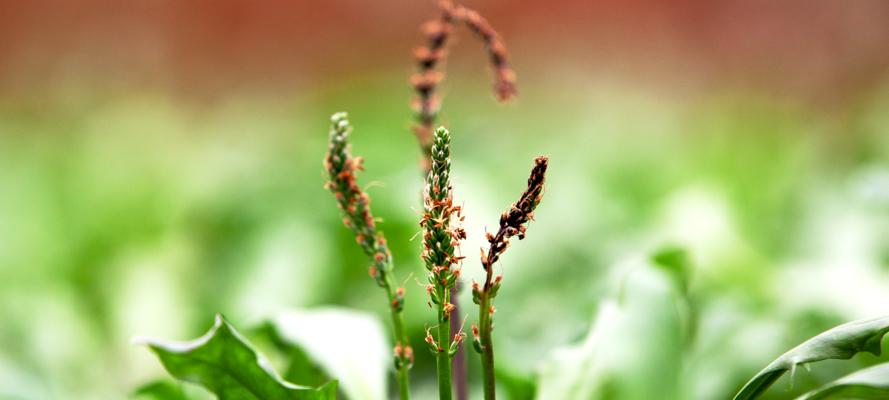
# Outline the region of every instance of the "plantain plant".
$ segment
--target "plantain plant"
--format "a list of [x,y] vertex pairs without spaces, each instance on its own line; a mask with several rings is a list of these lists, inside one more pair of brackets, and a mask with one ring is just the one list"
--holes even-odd
[[[439,16],[423,25],[427,43],[414,51],[419,71],[410,78],[417,96],[414,102],[417,122],[414,130],[424,154],[422,165],[426,178],[423,200],[424,212],[420,222],[423,232],[423,247],[420,254],[428,273],[427,293],[436,324],[427,329],[425,341],[436,360],[437,380],[440,400],[467,399],[467,381],[462,345],[465,338],[457,298],[462,261],[459,242],[468,236],[462,226],[461,206],[456,205],[451,178],[450,133],[444,126],[432,130],[438,118],[440,103],[436,90],[444,74],[437,68],[445,56],[452,29],[459,24],[465,25],[484,43],[495,77],[494,94],[499,101],[507,100],[516,95],[515,75],[509,65],[507,53],[498,33],[475,11],[447,0],[439,1]],[[312,365],[309,349],[291,346],[299,365],[291,365],[287,370],[301,372],[285,374],[288,379],[327,383],[309,387],[293,384],[273,370],[263,355],[221,315],[217,315],[215,323],[207,335],[189,342],[172,343],[147,339],[138,340],[150,348],[173,377],[203,386],[221,399],[333,399],[337,397],[338,383]],[[358,183],[356,174],[363,169],[363,159],[352,155],[348,141],[352,127],[345,112],[337,112],[330,117],[328,150],[323,162],[328,180],[325,187],[332,192],[346,227],[352,231],[356,242],[369,261],[369,274],[384,292],[392,324],[395,377],[400,399],[410,399],[410,370],[415,359],[404,321],[405,288],[396,285],[392,254],[371,210],[371,199]],[[492,329],[493,300],[500,286],[501,276],[493,277],[494,264],[506,249],[512,236],[522,239],[543,194],[548,158],[538,156],[525,190],[518,201],[501,216],[499,232],[486,235],[491,246],[481,263],[487,277],[483,288],[473,284],[473,296],[479,306],[479,320],[473,326],[475,348],[481,353],[485,399],[495,399]],[[181,392],[166,382],[155,382],[142,387],[138,393],[162,397]],[[262,329],[279,342],[287,340],[275,334],[279,328],[272,323]]]
[[[466,338],[461,321],[466,321],[457,300],[463,259],[459,243],[468,236],[462,225],[462,209],[453,194],[450,130],[438,125],[442,101],[438,92],[445,75],[442,68],[456,27],[465,25],[484,45],[494,77],[494,96],[500,102],[516,97],[515,75],[501,37],[485,18],[475,11],[450,0],[438,1],[438,15],[423,25],[424,43],[413,51],[417,70],[409,79],[416,95],[412,102],[416,122],[412,129],[422,150],[421,169],[424,175],[423,213],[419,223],[423,231],[420,255],[427,272],[426,293],[432,316],[424,340],[435,362],[439,399],[468,399],[468,388],[463,347]],[[252,343],[219,314],[212,328],[204,336],[189,342],[168,342],[146,339],[136,340],[150,347],[173,378],[200,385],[222,399],[325,400],[337,398],[338,391],[352,398],[364,397],[336,380],[336,368],[321,368],[311,355],[318,352],[294,342],[284,345],[291,357],[285,375],[279,375]],[[415,361],[403,314],[407,292],[397,284],[392,254],[371,210],[371,199],[358,183],[357,173],[363,170],[363,158],[352,155],[349,143],[352,127],[345,111],[331,115],[327,151],[323,161],[329,190],[341,212],[343,225],[353,232],[357,245],[369,261],[368,273],[384,293],[391,324],[392,362],[399,399],[407,400],[411,398],[410,371]],[[472,300],[478,307],[476,320],[471,326],[473,348],[478,352],[484,400],[493,400],[497,397],[494,333],[495,300],[504,278],[494,269],[514,238],[523,239],[544,194],[548,157],[536,157],[526,187],[517,200],[500,217],[497,232],[484,234],[489,246],[479,257],[485,281],[472,283]],[[889,330],[889,317],[851,322],[827,331],[797,346],[769,364],[738,391],[734,400],[750,400],[758,398],[787,371],[792,375],[798,366],[828,359],[847,359],[862,351],[880,355],[882,338]],[[857,371],[804,394],[800,399],[851,398],[889,398],[889,362]],[[164,380],[143,385],[136,393],[160,398],[190,398],[181,388]],[[281,332],[286,324],[275,320],[261,327],[279,345],[289,340]],[[545,380],[541,392],[552,392]],[[590,379],[585,376],[577,376],[579,382]]]
[[[423,247],[421,255],[428,273],[427,293],[435,315],[435,325],[427,330],[425,341],[436,360],[439,399],[448,400],[453,398],[452,362],[466,336],[461,327],[452,332],[450,323],[457,316],[451,295],[461,272],[462,257],[459,251],[459,242],[468,235],[460,225],[463,219],[460,206],[455,205],[451,180],[450,132],[441,126],[435,132],[430,150],[431,162],[424,192],[424,213],[420,221],[423,232]],[[353,230],[357,241],[374,262],[370,273],[390,294],[396,339],[395,353],[402,398],[408,397],[406,369],[410,367],[410,359],[404,359],[407,338],[402,336],[400,311],[404,301],[404,290],[400,287],[393,296],[386,281],[391,279],[391,256],[380,248],[385,242],[377,232],[368,229],[374,226],[369,210],[370,200],[358,187],[354,180],[354,171],[360,169],[361,160],[350,155],[345,141],[350,128],[345,113],[336,113],[332,118],[330,151],[326,163],[332,180],[330,186],[334,192],[345,217],[345,225]],[[505,251],[511,237],[523,238],[528,224],[543,195],[548,158],[537,157],[527,187],[517,202],[501,216],[500,229],[496,235],[487,235],[491,247],[487,256],[483,256],[482,265],[488,276],[483,290],[475,283],[473,294],[480,308],[478,329],[474,328],[476,347],[482,355],[485,399],[495,399],[492,332],[493,299],[500,286],[501,278],[492,279],[493,265]],[[479,328],[482,336],[478,339]],[[376,240],[367,239],[376,236]]]
[[[346,225],[369,262],[368,274],[382,290],[391,324],[391,356],[377,319],[337,309],[320,316],[283,314],[243,334],[219,314],[207,334],[188,342],[170,342],[148,339],[134,340],[149,347],[172,377],[204,387],[220,399],[293,400],[332,400],[342,393],[351,399],[385,399],[385,385],[363,392],[355,387],[372,387],[374,382],[385,382],[384,370],[393,366],[399,399],[408,400],[411,396],[410,372],[415,360],[403,313],[407,295],[405,288],[397,284],[392,254],[371,210],[371,199],[358,183],[357,173],[363,169],[363,158],[352,155],[349,143],[352,127],[345,112],[334,113],[330,118],[328,150],[323,161],[327,179],[326,188],[332,193]],[[516,81],[502,37],[480,13],[449,0],[440,0],[437,16],[423,25],[424,43],[413,51],[417,70],[409,79],[416,95],[412,102],[416,122],[413,129],[422,151],[423,190],[422,247],[418,253],[427,271],[425,289],[431,311],[424,340],[434,361],[439,399],[468,399],[463,323],[467,319],[457,301],[464,258],[459,245],[468,235],[463,226],[462,206],[456,201],[452,175],[451,132],[440,124],[442,69],[455,28],[463,25],[483,43],[494,77],[494,96],[501,102],[517,96]],[[621,333],[642,340],[656,321],[648,322],[648,304],[659,304],[670,325],[680,328],[671,343],[680,348],[692,319],[685,292],[686,256],[682,251],[665,251],[651,260],[664,274],[645,268],[645,285],[625,285],[636,289],[661,289],[641,299],[642,308],[620,296],[602,306],[594,328],[582,346],[560,353],[543,372],[537,388],[539,398],[608,398],[612,392],[606,368],[599,368],[608,358],[596,353]],[[479,256],[485,282],[472,284],[472,300],[478,307],[476,321],[471,324],[472,344],[479,355],[484,400],[494,400],[497,395],[494,336],[495,301],[504,279],[494,269],[514,238],[523,239],[545,192],[548,157],[536,157],[523,193],[500,217],[497,232],[484,234],[489,248]],[[881,354],[881,341],[889,329],[889,317],[850,322],[821,333],[780,356],[751,378],[734,396],[735,400],[759,399],[783,374],[822,360],[849,359],[861,352]],[[859,370],[803,394],[800,399],[854,398],[889,399],[889,362]],[[192,399],[187,390],[173,382],[162,380],[143,385],[134,394],[157,399]],[[285,353],[286,369],[280,375],[248,337],[272,343],[273,350]],[[372,362],[367,367],[323,361],[325,352],[355,353]],[[299,333],[313,329],[333,338],[335,350],[303,339]],[[376,359],[381,360],[380,375],[365,379],[348,376],[350,370],[372,370]],[[630,373],[647,376],[678,374],[679,363],[673,372],[662,368],[642,372],[636,363]],[[677,388],[658,388],[657,396],[676,398]],[[334,330],[323,324],[333,316],[341,321]],[[637,310],[645,310],[645,323],[636,323]],[[642,391],[635,398],[653,398],[650,392]],[[361,332],[359,340],[350,333]]]

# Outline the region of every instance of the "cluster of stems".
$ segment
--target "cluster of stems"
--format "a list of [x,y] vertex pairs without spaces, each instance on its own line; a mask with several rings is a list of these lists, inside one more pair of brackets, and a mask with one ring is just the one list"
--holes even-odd
[[436,335],[427,330],[426,342],[436,358],[440,399],[452,399],[451,363],[465,337],[464,333],[458,329],[452,336],[450,324],[455,314],[455,307],[452,302],[452,292],[460,275],[459,265],[462,258],[458,253],[459,241],[466,238],[465,231],[459,226],[461,209],[453,203],[453,191],[450,180],[450,133],[443,127],[436,130],[431,148],[431,166],[424,191],[424,213],[420,223],[423,229],[423,243],[422,258],[428,273],[428,283],[426,290],[430,297],[430,303],[436,311],[437,316]]
[[[467,237],[461,225],[461,207],[454,204],[451,180],[450,135],[447,129],[440,127],[435,132],[430,150],[431,163],[424,190],[424,212],[420,224],[423,230],[422,258],[428,273],[427,291],[430,306],[436,310],[437,324],[427,330],[425,340],[435,357],[440,399],[451,400],[453,395],[452,378],[452,362],[466,337],[461,328],[452,329],[451,322],[460,317],[453,303],[454,289],[460,276],[462,257],[459,253],[459,242]],[[408,371],[413,362],[413,353],[405,332],[402,312],[404,304],[404,288],[394,286],[392,259],[383,234],[376,229],[376,222],[371,212],[369,196],[357,185],[356,172],[362,170],[361,157],[351,157],[347,138],[352,129],[344,112],[332,115],[329,148],[324,164],[329,176],[327,188],[333,192],[344,215],[343,222],[355,235],[356,241],[372,262],[368,272],[387,293],[395,335],[395,368],[401,399],[409,399]],[[492,337],[494,308],[493,301],[501,287],[502,275],[494,276],[494,265],[508,247],[511,238],[523,239],[529,222],[534,219],[534,211],[542,199],[548,161],[547,157],[538,157],[528,179],[527,186],[517,202],[501,215],[496,234],[486,233],[489,250],[481,253],[481,263],[485,271],[485,281],[483,285],[474,282],[472,288],[473,300],[479,307],[478,324],[472,327],[474,347],[481,355],[485,400],[495,400],[494,351]]]
[[484,399],[493,400],[496,396],[496,389],[494,365],[494,356],[492,336],[495,309],[493,302],[501,286],[502,275],[493,276],[493,266],[508,247],[510,239],[514,236],[521,240],[525,235],[527,223],[533,219],[535,210],[542,198],[544,190],[545,175],[548,164],[548,158],[541,156],[536,159],[527,183],[527,187],[517,202],[501,215],[498,231],[494,234],[487,233],[486,238],[489,243],[488,253],[481,252],[481,262],[486,274],[485,282],[482,286],[474,282],[472,288],[473,300],[479,307],[478,325],[472,327],[473,345],[476,350],[481,356]]
[[361,157],[352,157],[349,150],[348,137],[352,129],[345,113],[340,112],[332,115],[329,137],[329,148],[323,163],[330,178],[326,186],[334,195],[338,205],[343,214],[343,224],[353,231],[358,244],[370,260],[369,274],[387,294],[394,332],[394,362],[401,400],[409,400],[409,379],[408,372],[413,363],[414,356],[404,325],[403,315],[404,299],[404,287],[396,287],[393,277],[393,261],[383,233],[377,230],[375,220],[371,212],[369,196],[357,185],[356,172],[363,169]]
[[[457,299],[460,271],[459,241],[466,238],[466,232],[458,225],[462,220],[460,207],[454,205],[450,174],[450,134],[444,127],[432,130],[437,121],[441,102],[437,92],[444,75],[440,67],[446,56],[448,43],[455,25],[463,24],[483,42],[495,77],[494,94],[500,102],[516,96],[515,75],[509,64],[507,51],[499,35],[486,20],[475,11],[448,0],[439,0],[439,16],[423,25],[425,44],[414,50],[418,71],[410,77],[416,96],[412,103],[416,114],[415,133],[424,152],[423,165],[426,181],[423,197],[424,211],[420,224],[423,229],[423,245],[422,258],[429,275],[426,290],[437,317],[436,325],[427,329],[425,341],[435,356],[440,399],[451,400],[455,388],[458,400],[467,400],[466,375],[462,344],[466,336],[458,322],[460,313]],[[394,328],[396,377],[402,400],[409,398],[408,371],[413,363],[413,354],[403,323],[404,289],[393,284],[391,254],[370,210],[370,199],[356,183],[355,173],[363,168],[361,157],[351,157],[347,140],[351,129],[345,113],[337,113],[331,117],[330,146],[324,163],[330,179],[327,186],[334,194],[344,215],[343,223],[354,232],[358,244],[371,260],[369,273],[387,293]],[[485,399],[495,399],[493,348],[491,337],[493,326],[493,300],[499,290],[502,276],[493,277],[493,265],[508,246],[509,240],[512,236],[524,237],[525,230],[542,195],[547,159],[540,156],[536,161],[526,190],[520,199],[501,217],[500,228],[495,235],[487,234],[490,250],[482,255],[482,265],[487,273],[484,285],[473,284],[473,301],[480,306],[478,325],[472,327],[474,348],[481,353]]]
[[[438,94],[438,86],[444,77],[443,68],[439,67],[446,60],[448,43],[455,25],[463,23],[483,42],[495,78],[494,93],[498,101],[507,101],[517,94],[515,82],[516,76],[508,61],[508,52],[496,30],[477,12],[464,6],[456,4],[451,0],[439,0],[438,4],[439,12],[437,16],[423,24],[424,44],[413,49],[418,71],[412,75],[410,80],[416,94],[411,103],[416,114],[416,123],[413,129],[424,155],[420,163],[425,174],[429,173],[431,166],[431,151],[433,143],[433,128],[437,121],[441,104],[441,100]],[[454,387],[457,400],[468,400],[468,395],[465,350],[460,345],[453,361]],[[460,307],[457,297],[462,285],[459,279],[450,292],[455,315],[460,315]],[[451,330],[458,330],[458,319],[451,319]]]

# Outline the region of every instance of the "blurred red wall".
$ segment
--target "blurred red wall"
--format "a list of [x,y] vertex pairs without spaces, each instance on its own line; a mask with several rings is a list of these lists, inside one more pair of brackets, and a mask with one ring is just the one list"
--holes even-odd
[[[409,50],[418,42],[418,24],[436,13],[432,0],[330,0],[326,1],[282,0],[0,0],[0,92],[49,91],[57,84],[74,82],[98,88],[121,85],[160,85],[187,92],[214,93],[224,88],[302,85],[368,70],[393,69],[409,72]],[[596,1],[468,0],[464,3],[482,12],[501,31],[519,64],[539,75],[551,69],[570,68],[594,73],[655,76],[659,79],[691,79],[721,84],[762,86],[794,91],[803,95],[830,97],[853,93],[885,77],[889,61],[889,1],[771,0]]]

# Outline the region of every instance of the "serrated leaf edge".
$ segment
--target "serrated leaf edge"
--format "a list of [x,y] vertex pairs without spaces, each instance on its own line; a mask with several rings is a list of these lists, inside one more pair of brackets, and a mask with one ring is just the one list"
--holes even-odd
[[[222,314],[216,313],[214,323],[210,330],[203,335],[195,339],[187,341],[164,341],[142,336],[132,337],[131,344],[147,346],[150,350],[156,354],[161,350],[172,353],[183,355],[200,347],[207,344],[223,328],[249,349],[254,356],[259,367],[285,388],[297,390],[312,390],[317,391],[328,390],[328,386],[335,385],[337,381],[333,380],[317,388],[294,384],[283,379],[271,366],[270,362],[260,353],[226,320]],[[226,368],[219,368],[226,373],[234,377]],[[216,363],[200,360],[209,364],[215,365]]]
[[[868,352],[877,356],[881,355],[881,345],[882,339],[889,331],[889,316],[880,317],[851,321],[831,328],[803,342],[779,356],[756,374],[736,393],[732,400],[748,400],[755,399],[764,392],[782,375],[789,370],[793,370],[798,366],[828,359],[849,359],[856,354],[862,352]],[[857,326],[877,323],[883,321],[881,329],[863,338],[862,347],[855,349],[847,356],[832,357],[828,356],[821,356],[804,359],[791,357],[793,353],[819,338],[830,336]]]

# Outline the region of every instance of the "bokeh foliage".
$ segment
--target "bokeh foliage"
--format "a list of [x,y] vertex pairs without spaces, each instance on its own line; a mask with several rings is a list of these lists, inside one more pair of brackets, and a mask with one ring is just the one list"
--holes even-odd
[[[520,192],[529,160],[539,154],[550,155],[549,188],[526,240],[502,260],[504,283],[498,297],[497,339],[501,381],[516,398],[531,398],[538,370],[554,349],[581,343],[607,300],[631,295],[635,261],[668,244],[686,249],[691,259],[682,292],[688,308],[687,322],[653,314],[643,325],[646,334],[615,337],[664,341],[664,347],[649,343],[623,365],[646,362],[672,369],[670,374],[619,374],[602,388],[639,399],[664,386],[677,398],[727,398],[761,367],[797,343],[844,321],[883,314],[889,307],[889,119],[889,86],[875,87],[842,113],[750,93],[706,95],[679,102],[627,85],[556,81],[529,87],[518,105],[498,108],[480,94],[476,82],[455,83],[451,90],[468,94],[462,102],[447,102],[443,113],[452,133],[455,197],[467,213],[466,278],[479,280],[483,273],[474,256],[484,242],[483,231]],[[181,340],[201,335],[218,311],[238,326],[252,326],[278,310],[335,304],[368,311],[385,320],[384,300],[366,273],[366,263],[324,189],[321,164],[330,112],[348,108],[354,125],[353,144],[366,159],[365,181],[391,246],[399,279],[408,281],[406,319],[417,349],[430,316],[421,288],[408,275],[422,276],[418,240],[421,177],[417,166],[418,150],[408,129],[407,86],[399,92],[386,85],[404,78],[387,74],[346,82],[328,89],[291,98],[251,94],[206,105],[159,91],[114,93],[88,96],[81,90],[48,100],[4,99],[0,114],[0,398],[119,398],[163,372],[150,353],[129,343],[134,334]],[[884,358],[861,354],[848,363],[825,362],[810,372],[797,371],[792,387],[784,376],[764,398],[789,398]],[[434,390],[432,357],[418,351],[413,378],[418,398]],[[658,312],[659,301],[627,300],[633,313]],[[470,360],[470,377],[477,378],[475,359]]]

